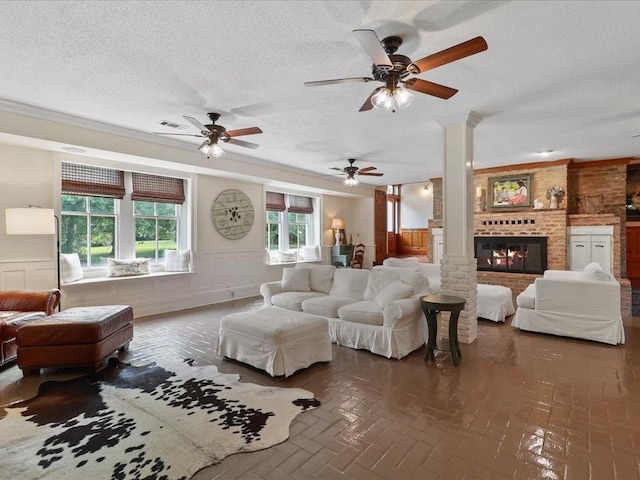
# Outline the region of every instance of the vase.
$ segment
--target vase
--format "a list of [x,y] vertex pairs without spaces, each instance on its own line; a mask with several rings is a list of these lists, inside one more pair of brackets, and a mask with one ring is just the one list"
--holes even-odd
[[555,195],[551,195],[550,202],[550,209],[557,209],[558,207],[558,201],[556,196]]

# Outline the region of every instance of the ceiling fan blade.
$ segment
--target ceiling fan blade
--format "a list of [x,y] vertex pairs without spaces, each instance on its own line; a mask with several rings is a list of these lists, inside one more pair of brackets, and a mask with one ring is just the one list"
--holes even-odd
[[372,170],[376,170],[377,168],[378,167],[370,166],[368,167],[360,168],[359,171],[362,172],[366,172]]
[[336,170],[342,172],[343,172],[343,168],[333,167],[328,167],[331,169]]
[[352,77],[346,78],[325,80],[317,81],[305,82],[304,85],[309,86],[318,86],[335,84],[352,83],[364,83],[374,81],[374,79],[370,77]]
[[363,104],[359,110],[361,112],[370,110],[374,107],[371,100],[374,95],[383,87],[378,87],[372,92]]
[[205,136],[204,135],[188,134],[170,133],[157,132],[153,132],[153,134],[162,135],[168,135],[187,136],[197,137],[201,138]]
[[248,128],[226,131],[226,134],[231,137],[232,137],[255,134],[263,133],[263,131],[258,127],[248,127]]
[[459,90],[421,79],[413,78],[406,81],[404,84],[408,89],[445,99],[449,98],[456,94]]
[[408,68],[413,73],[421,73],[426,71],[466,57],[483,51],[488,49],[486,41],[483,37],[479,36],[431,55],[412,63]]
[[363,172],[358,172],[358,175],[369,176],[379,176],[377,177],[383,176],[383,173],[370,173],[366,172],[362,173]]
[[387,53],[382,46],[378,37],[373,30],[365,29],[352,30],[354,34],[372,60],[377,67],[383,70],[389,71],[394,67]]
[[223,140],[228,143],[252,149],[256,149],[260,146],[257,144],[233,138],[230,138],[226,140]]
[[207,139],[207,140],[202,143],[198,148],[198,150],[201,150],[204,146],[209,145],[211,144],[210,140]]
[[208,135],[208,132],[210,132],[210,130],[196,119],[192,117],[186,116],[182,117],[190,122],[200,130],[203,134],[204,135]]

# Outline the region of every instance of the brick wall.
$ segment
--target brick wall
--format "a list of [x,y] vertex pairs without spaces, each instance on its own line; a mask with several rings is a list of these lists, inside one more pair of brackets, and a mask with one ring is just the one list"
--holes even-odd
[[[629,159],[615,159],[594,162],[578,163],[568,160],[482,169],[474,172],[474,194],[477,187],[481,187],[487,192],[489,185],[489,178],[497,176],[527,174],[531,175],[530,198],[540,200],[545,208],[538,210],[531,208],[508,211],[501,209],[476,212],[474,216],[474,236],[548,236],[547,269],[568,269],[567,246],[567,226],[592,226],[611,225],[614,229],[612,249],[613,257],[613,273],[621,284],[621,306],[623,315],[631,315],[632,295],[630,283],[626,278],[626,175]],[[478,272],[478,283],[501,285],[511,288],[514,298],[539,275],[486,272]],[[434,186],[434,216],[429,222],[429,228],[442,228],[442,179],[430,179]],[[587,214],[578,200],[586,195],[598,196],[602,192],[604,199],[603,212]],[[557,185],[562,186],[567,194],[556,209],[549,209],[549,201],[546,197],[547,188]],[[433,259],[433,244],[429,242],[428,257]]]

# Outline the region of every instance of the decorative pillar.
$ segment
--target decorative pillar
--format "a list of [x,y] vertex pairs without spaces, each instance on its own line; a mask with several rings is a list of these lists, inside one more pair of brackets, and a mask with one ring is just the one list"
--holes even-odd
[[[443,212],[444,254],[441,263],[441,285],[443,294],[461,297],[466,300],[465,308],[460,314],[458,324],[458,342],[469,344],[477,338],[477,271],[473,245],[474,234],[473,147],[473,128],[482,120],[473,112],[464,112],[438,121],[444,129],[444,141]],[[442,326],[439,331],[447,333],[449,313],[442,312]]]

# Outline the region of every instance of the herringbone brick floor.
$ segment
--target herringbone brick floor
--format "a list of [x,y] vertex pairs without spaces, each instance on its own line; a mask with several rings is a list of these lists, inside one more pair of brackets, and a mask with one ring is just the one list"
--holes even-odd
[[[616,480],[640,479],[640,334],[638,318],[625,320],[626,345],[615,347],[597,343],[524,332],[511,327],[509,318],[504,325],[480,320],[478,338],[472,345],[462,345],[462,363],[455,368],[447,354],[437,352],[435,361],[424,362],[424,347],[399,361],[334,345],[332,362],[316,364],[285,379],[274,379],[257,369],[216,356],[218,321],[226,314],[259,307],[261,302],[254,299],[135,320],[132,347],[119,358],[138,365],[161,357],[194,358],[200,363],[216,364],[223,373],[238,373],[244,382],[309,389],[323,403],[318,409],[300,414],[292,424],[289,441],[262,451],[233,455],[193,476],[193,480],[229,479],[308,480],[312,479],[475,480],[527,479]],[[22,377],[16,366],[0,370],[0,401],[28,396],[39,380]]]

